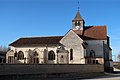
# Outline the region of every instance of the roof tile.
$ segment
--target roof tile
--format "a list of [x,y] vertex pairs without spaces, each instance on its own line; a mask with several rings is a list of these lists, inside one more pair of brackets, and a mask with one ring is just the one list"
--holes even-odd
[[51,37],[33,37],[25,38],[21,38],[10,44],[9,46],[39,46],[37,45],[41,46],[50,45],[48,44],[53,45],[55,45],[59,43],[59,41],[64,37],[62,36],[53,36]]
[[74,19],[74,20],[71,21],[79,20],[83,20],[81,16],[79,11],[78,11]]
[[74,32],[78,34],[81,38],[86,39],[90,40],[88,39],[98,40],[103,40],[107,39],[106,26],[90,26],[88,27],[84,27],[84,31],[82,33],[82,30],[74,30]]

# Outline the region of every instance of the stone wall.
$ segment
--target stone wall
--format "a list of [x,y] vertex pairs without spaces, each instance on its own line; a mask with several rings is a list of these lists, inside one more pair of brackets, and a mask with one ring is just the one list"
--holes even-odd
[[21,75],[26,74],[52,74],[56,73],[54,74],[61,73],[89,73],[100,72],[104,72],[104,70],[103,65],[93,65],[77,64],[0,64],[0,75],[18,75],[23,74]]
[[[85,64],[85,60],[83,60],[84,58],[84,53],[85,55],[84,50],[82,43],[83,45],[83,41],[74,31],[70,30],[61,40],[60,43],[65,46],[65,49],[69,51],[71,50],[69,49],[73,49],[73,60],[69,60],[69,63],[72,64]],[[69,57],[70,59],[70,54]]]
[[[55,52],[55,58],[56,60],[53,60],[52,63],[57,63],[57,55],[56,50],[57,50],[57,46],[48,46],[44,47],[39,46],[35,47],[11,47],[10,46],[11,50],[7,52],[6,57],[6,63],[8,63],[8,56],[14,56],[15,51],[17,51],[17,54],[20,50],[21,51],[24,53],[24,58],[26,58],[25,63],[29,63],[30,62],[29,59],[29,54],[34,52],[35,51],[39,54],[38,56],[39,60],[39,63],[51,63],[51,61],[48,61],[48,52],[52,50]],[[20,63],[24,63],[24,60],[17,60],[17,59],[13,62],[18,63],[19,62]],[[47,50],[46,52],[44,51]],[[12,51],[12,52],[11,53],[11,51]]]
[[103,40],[86,40],[86,41],[88,45],[86,47],[87,52],[86,56],[90,56],[90,51],[93,50],[94,50],[96,58],[97,57],[103,57]]

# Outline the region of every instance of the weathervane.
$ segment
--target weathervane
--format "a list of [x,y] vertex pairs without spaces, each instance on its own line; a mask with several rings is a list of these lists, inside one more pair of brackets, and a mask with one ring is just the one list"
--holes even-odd
[[80,8],[79,5],[79,0],[78,2],[78,12]]

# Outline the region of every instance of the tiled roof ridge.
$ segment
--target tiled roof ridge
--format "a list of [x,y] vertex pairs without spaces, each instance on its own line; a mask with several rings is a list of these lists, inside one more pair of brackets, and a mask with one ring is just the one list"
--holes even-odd
[[[62,36],[34,36],[32,37],[20,37],[23,38],[46,38],[49,37],[47,38],[52,37],[64,37]],[[19,39],[20,39],[20,38],[19,37]]]
[[87,27],[106,27],[106,25],[93,25],[91,26],[84,26]]

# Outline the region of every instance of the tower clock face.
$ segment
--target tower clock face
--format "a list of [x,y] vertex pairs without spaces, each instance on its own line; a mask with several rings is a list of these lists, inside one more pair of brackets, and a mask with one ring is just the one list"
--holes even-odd
[[80,27],[81,26],[76,26],[77,31]]
[[78,20],[72,22],[72,29],[75,30],[83,30],[84,24],[83,26],[84,22],[79,20],[77,21]]

